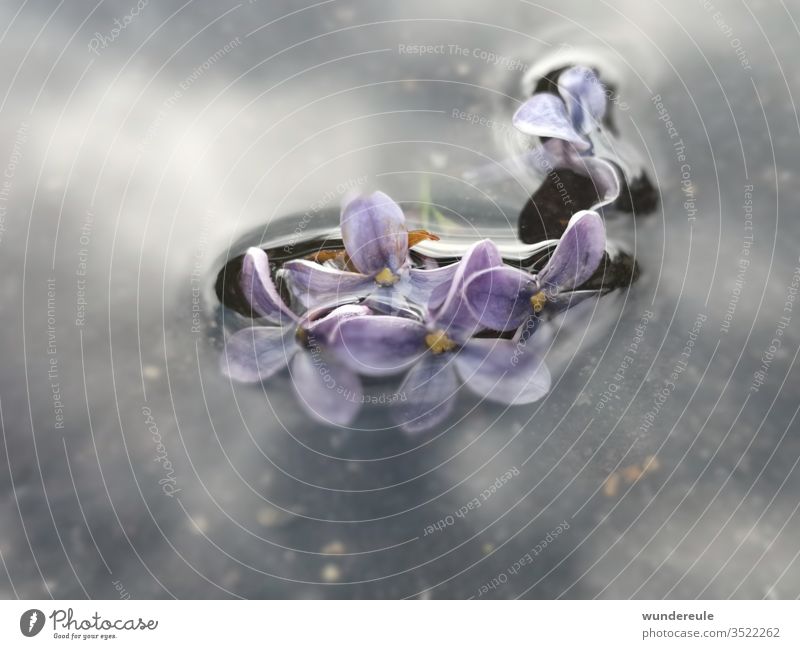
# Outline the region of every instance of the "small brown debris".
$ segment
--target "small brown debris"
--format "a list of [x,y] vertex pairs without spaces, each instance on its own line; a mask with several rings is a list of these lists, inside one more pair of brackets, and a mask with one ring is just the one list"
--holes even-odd
[[322,569],[321,573],[321,577],[323,581],[331,583],[339,581],[341,577],[341,571],[339,567],[334,564],[326,564]]
[[334,541],[325,545],[322,549],[322,553],[325,554],[340,555],[345,553],[345,547],[343,543],[339,541]]
[[625,482],[630,484],[638,480],[642,475],[642,469],[637,465],[630,465],[630,466],[623,468],[620,473]]
[[603,488],[603,492],[606,497],[615,497],[618,492],[620,481],[620,476],[616,472],[612,472],[607,478]]

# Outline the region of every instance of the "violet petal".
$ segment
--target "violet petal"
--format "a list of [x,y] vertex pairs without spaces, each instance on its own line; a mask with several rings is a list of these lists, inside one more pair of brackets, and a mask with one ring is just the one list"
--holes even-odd
[[[379,288],[363,300],[362,304],[370,309],[374,314],[388,315],[421,320],[421,311],[418,305],[410,303],[401,292],[396,291],[389,287],[377,287]],[[404,283],[405,277],[399,283]]]
[[580,134],[588,134],[599,126],[605,114],[607,101],[604,87],[591,68],[576,66],[567,69],[559,75],[558,82],[559,91],[565,103],[573,125]]
[[283,268],[293,294],[302,304],[308,308],[324,304],[330,304],[355,297],[363,297],[376,287],[373,279],[361,274],[330,268],[308,260],[293,260],[285,263]]
[[371,314],[371,310],[368,307],[361,304],[348,304],[335,308],[326,315],[322,317],[315,317],[314,312],[309,312],[300,323],[300,326],[304,327],[310,336],[323,344],[330,340],[341,322],[348,318],[356,316],[365,316]]
[[250,327],[236,332],[226,341],[221,358],[221,368],[223,373],[234,380],[244,382],[257,382],[265,380],[283,369],[298,350],[292,330],[278,327]]
[[356,374],[336,361],[329,358],[327,354],[304,351],[295,356],[291,366],[291,379],[299,401],[310,416],[321,423],[347,427],[354,419],[360,410],[363,392],[360,379]]
[[602,261],[606,246],[605,230],[602,219],[596,212],[583,210],[572,216],[567,227],[549,261],[538,277],[541,285],[550,293],[574,289],[590,278]]
[[472,276],[464,288],[464,297],[471,312],[483,327],[497,331],[508,331],[517,328],[532,312],[530,297],[538,291],[538,283],[535,277],[524,271],[504,265],[483,271]]
[[429,318],[433,327],[446,331],[451,338],[463,341],[470,337],[480,325],[470,310],[463,296],[464,284],[475,274],[502,264],[502,257],[495,244],[489,238],[471,245],[457,265],[457,269],[450,284],[444,284],[432,291],[429,306]]
[[427,331],[423,324],[414,320],[394,316],[372,315],[348,318],[341,323],[329,344],[330,348],[343,363],[358,373],[370,376],[387,376],[403,371],[419,360],[420,356],[426,351],[425,338]]
[[460,350],[455,359],[457,371],[467,387],[480,396],[495,402],[511,405],[517,405],[534,402],[546,395],[550,388],[551,380],[549,371],[544,363],[542,350],[537,346],[537,339],[535,335],[522,342],[500,339],[472,339]]
[[452,363],[454,358],[453,354],[427,355],[411,369],[398,390],[401,400],[393,409],[394,419],[405,432],[417,433],[431,428],[445,420],[452,411],[455,404],[455,395],[458,389],[458,384]]
[[268,256],[261,248],[251,247],[247,251],[244,257],[240,280],[240,285],[253,310],[259,315],[276,324],[288,324],[298,319],[283,302],[271,278]]
[[446,284],[452,280],[458,269],[458,264],[454,263],[432,269],[424,269],[410,268],[408,275],[408,283],[407,296],[414,302],[421,304],[427,304],[431,294],[438,287]]
[[524,134],[542,137],[555,138],[573,143],[578,148],[582,150],[590,149],[591,145],[582,135],[575,130],[563,100],[558,96],[548,93],[537,93],[527,100],[515,113],[512,119],[512,125]]
[[387,268],[395,274],[406,264],[408,255],[408,236],[405,226],[405,217],[399,205],[383,192],[374,192],[373,194],[352,199],[344,206],[341,216],[341,230],[345,247],[352,263],[362,273],[373,276]]

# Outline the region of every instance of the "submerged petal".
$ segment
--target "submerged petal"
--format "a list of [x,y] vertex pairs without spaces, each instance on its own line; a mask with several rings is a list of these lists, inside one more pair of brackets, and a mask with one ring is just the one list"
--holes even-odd
[[550,374],[543,360],[543,350],[538,347],[536,335],[530,335],[527,339],[523,336],[520,340],[488,339],[472,339],[460,350],[455,359],[457,371],[467,387],[480,396],[495,402],[511,405],[517,405],[534,402],[546,395],[550,388],[551,381]]
[[555,138],[573,143],[576,147],[582,150],[589,149],[591,145],[574,127],[563,100],[555,95],[548,93],[537,93],[527,100],[515,113],[512,119],[512,125],[524,134],[542,137]]
[[374,192],[373,194],[352,199],[344,206],[341,216],[341,227],[344,244],[353,265],[362,273],[372,276],[379,274],[386,269],[395,274],[406,264],[408,253],[408,234],[405,228],[405,217],[399,205],[383,192]]
[[539,289],[535,276],[521,270],[504,265],[480,272],[472,276],[464,286],[464,296],[469,309],[482,326],[497,331],[506,331],[515,329],[533,312],[530,299]]
[[277,327],[250,327],[234,333],[226,342],[221,358],[221,368],[224,374],[237,381],[246,382],[256,382],[265,380],[284,368],[298,350],[292,329]]
[[561,73],[558,79],[559,92],[564,100],[572,123],[577,131],[584,135],[589,133],[597,128],[605,115],[607,100],[604,87],[592,69],[582,66],[574,66]]
[[478,320],[472,313],[466,303],[463,294],[464,285],[475,274],[502,264],[502,256],[494,243],[489,238],[471,245],[457,265],[456,270],[450,283],[441,285],[431,293],[429,305],[429,319],[432,327],[443,330],[454,339],[464,340],[471,336],[479,326]]
[[262,249],[253,246],[247,250],[243,260],[240,281],[240,285],[253,310],[261,316],[277,324],[288,324],[298,319],[283,302],[271,278],[268,256]]
[[422,323],[406,318],[383,315],[354,316],[341,322],[329,344],[330,348],[343,363],[358,373],[371,376],[386,376],[403,371],[416,362],[425,351],[425,337],[427,330]]
[[359,412],[363,394],[361,381],[355,373],[321,352],[302,351],[295,356],[291,366],[291,375],[292,383],[301,404],[311,417],[322,423],[340,426],[348,426]]
[[373,279],[361,274],[330,268],[308,260],[293,260],[285,263],[283,269],[293,294],[302,304],[308,308],[356,297],[365,297],[375,286]]
[[602,219],[596,212],[584,210],[576,213],[570,220],[567,227],[549,261],[538,277],[540,283],[551,294],[576,288],[592,276],[602,261],[606,245],[605,230]]
[[398,390],[401,400],[394,408],[394,418],[403,430],[412,433],[422,432],[439,424],[452,412],[455,402],[454,398],[458,388],[455,372],[452,363],[454,355],[448,354],[438,355],[428,354],[411,369]]

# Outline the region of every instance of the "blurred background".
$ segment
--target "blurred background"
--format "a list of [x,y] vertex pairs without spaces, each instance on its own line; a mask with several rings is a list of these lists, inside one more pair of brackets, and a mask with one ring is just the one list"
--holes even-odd
[[[0,8],[0,170],[0,291],[4,302],[0,383],[0,596],[8,598],[728,598],[794,598],[800,594],[798,388],[800,241],[798,182],[798,7],[785,2],[596,2],[323,0],[26,2],[6,0]],[[217,300],[213,283],[226,260],[251,244],[314,236],[336,224],[336,206],[347,190],[383,190],[400,202],[429,201],[448,214],[448,234],[515,241],[518,215],[532,188],[523,183],[464,182],[463,173],[507,156],[516,144],[509,119],[542,74],[569,63],[594,65],[616,95],[611,106],[620,141],[661,192],[659,207],[647,216],[605,210],[610,241],[636,256],[642,276],[630,289],[613,292],[563,331],[550,352],[554,389],[538,404],[507,409],[461,396],[456,415],[441,428],[416,438],[399,433],[381,405],[366,407],[351,430],[318,425],[297,407],[286,375],[257,387],[233,385],[220,374],[218,358],[229,316]]]

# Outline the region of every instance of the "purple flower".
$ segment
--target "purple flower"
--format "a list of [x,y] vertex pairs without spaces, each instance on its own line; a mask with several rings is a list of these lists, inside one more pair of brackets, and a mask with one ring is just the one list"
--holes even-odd
[[223,372],[232,379],[243,382],[258,382],[266,380],[289,365],[293,386],[302,405],[312,417],[322,422],[345,426],[352,422],[359,410],[362,399],[361,381],[356,374],[326,352],[325,345],[340,324],[352,317],[365,316],[371,312],[367,307],[353,304],[340,306],[329,312],[309,312],[300,319],[282,301],[271,279],[267,254],[259,248],[250,248],[245,255],[241,277],[241,285],[254,311],[271,325],[245,328],[233,334],[226,342],[221,362]]
[[545,174],[549,174],[555,169],[567,169],[589,178],[593,183],[600,200],[589,208],[595,210],[616,200],[620,192],[620,185],[616,170],[609,162],[591,155],[593,146],[588,136],[599,127],[606,110],[607,99],[604,87],[591,69],[579,66],[566,69],[558,77],[559,97],[551,93],[536,93],[517,110],[512,119],[512,124],[522,133],[549,139],[525,155],[526,162]]
[[469,310],[482,326],[497,331],[506,331],[516,329],[530,316],[537,315],[549,304],[558,309],[576,302],[587,294],[592,295],[596,292],[572,292],[591,277],[602,261],[606,245],[605,230],[601,217],[594,211],[580,211],[573,216],[547,264],[537,276],[519,269],[504,265],[486,269],[471,276],[464,288],[464,298]]
[[603,86],[593,71],[587,67],[577,66],[566,69],[558,76],[558,89],[560,97],[548,92],[536,93],[517,110],[512,119],[513,126],[527,135],[559,139],[571,143],[579,151],[589,151],[593,147],[587,136],[598,127],[606,111],[607,98]]
[[592,155],[593,146],[588,136],[597,129],[606,111],[607,99],[604,87],[591,69],[579,66],[566,69],[558,78],[559,96],[546,92],[536,93],[517,110],[512,119],[512,125],[524,134],[546,138],[546,141],[521,155],[505,160],[499,164],[485,165],[464,175],[466,180],[488,182],[504,180],[514,168],[533,169],[544,175],[552,174],[556,169],[567,169],[590,179],[599,198],[589,209],[596,210],[615,201],[621,192],[617,169],[605,159]]
[[293,292],[306,307],[334,302],[353,297],[363,297],[378,292],[390,299],[400,296],[423,305],[433,289],[452,278],[456,268],[452,265],[431,269],[412,269],[408,253],[409,247],[420,240],[436,237],[424,231],[409,233],[405,226],[405,217],[399,205],[383,192],[376,192],[370,195],[353,198],[343,207],[341,215],[341,231],[347,258],[347,270],[307,260],[288,261],[283,267]]
[[501,254],[490,240],[484,240],[473,245],[458,264],[450,283],[432,291],[426,317],[422,320],[393,316],[354,316],[342,321],[336,328],[329,344],[340,360],[354,371],[364,375],[385,376],[408,371],[398,392],[405,397],[395,409],[403,429],[410,432],[422,431],[442,421],[452,412],[460,379],[466,387],[483,398],[509,405],[534,402],[546,394],[550,385],[550,375],[544,363],[541,347],[530,342],[520,345],[518,340],[479,338],[473,336],[481,327],[479,320],[463,300],[463,289],[475,274],[502,266]]

